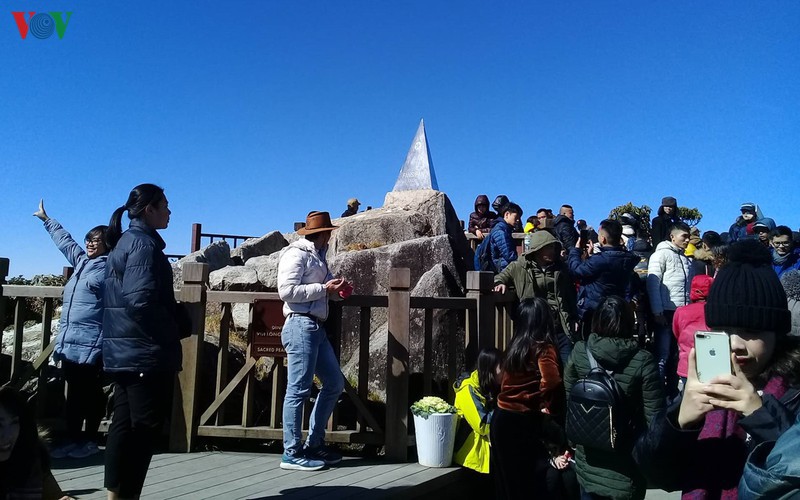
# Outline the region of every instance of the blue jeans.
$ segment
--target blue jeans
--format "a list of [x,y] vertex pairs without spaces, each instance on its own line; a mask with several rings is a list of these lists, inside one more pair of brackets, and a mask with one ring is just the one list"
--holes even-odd
[[288,366],[287,387],[283,409],[283,436],[284,452],[288,455],[295,455],[302,449],[302,417],[303,405],[310,395],[315,373],[323,385],[314,405],[310,418],[310,430],[306,446],[317,447],[324,443],[326,424],[344,387],[344,380],[339,364],[322,323],[306,316],[289,316],[284,324],[281,335],[282,343],[287,353]]

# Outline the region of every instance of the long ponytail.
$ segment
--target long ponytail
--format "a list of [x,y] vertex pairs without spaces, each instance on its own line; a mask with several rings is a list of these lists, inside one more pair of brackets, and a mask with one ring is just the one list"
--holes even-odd
[[114,211],[109,222],[108,228],[106,232],[106,245],[109,250],[114,248],[121,237],[122,231],[122,215],[128,208],[124,205]]
[[142,216],[147,206],[151,205],[156,206],[164,197],[163,188],[153,184],[140,184],[132,189],[125,204],[115,210],[111,217],[106,234],[106,243],[109,250],[113,249],[121,237],[122,233],[122,215],[127,209],[129,219],[136,219]]

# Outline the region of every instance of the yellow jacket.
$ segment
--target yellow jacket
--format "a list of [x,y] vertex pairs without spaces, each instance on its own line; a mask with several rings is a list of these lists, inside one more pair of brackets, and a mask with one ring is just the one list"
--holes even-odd
[[454,462],[482,473],[489,473],[489,456],[490,452],[489,433],[491,413],[487,411],[485,397],[481,394],[477,369],[468,376],[465,375],[454,384],[455,394],[455,406],[463,419],[459,424],[459,429],[456,436]]

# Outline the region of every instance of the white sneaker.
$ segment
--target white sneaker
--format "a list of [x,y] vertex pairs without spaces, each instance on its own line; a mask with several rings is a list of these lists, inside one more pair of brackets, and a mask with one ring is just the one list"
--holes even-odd
[[67,457],[70,453],[81,446],[77,443],[68,443],[61,446],[55,448],[51,450],[50,454],[53,459],[59,459]]
[[69,457],[79,459],[86,458],[90,456],[94,455],[100,452],[100,451],[96,443],[90,441],[81,446],[74,449],[67,454]]

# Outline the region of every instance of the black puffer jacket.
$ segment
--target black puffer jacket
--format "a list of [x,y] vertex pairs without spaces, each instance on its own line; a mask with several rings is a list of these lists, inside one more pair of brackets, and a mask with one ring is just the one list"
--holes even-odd
[[569,250],[568,264],[571,276],[580,281],[580,290],[578,294],[578,314],[582,319],[587,311],[593,311],[604,298],[614,295],[627,298],[631,297],[630,283],[633,270],[641,259],[633,253],[625,251],[623,247],[604,247],[600,253],[591,256],[585,261],[581,261],[581,251],[572,246]]
[[651,233],[653,245],[655,248],[660,242],[669,240],[670,227],[682,221],[677,215],[671,216],[663,213],[663,208],[661,208],[657,217],[652,220],[652,228]]
[[573,220],[562,214],[560,214],[553,220],[553,230],[556,237],[562,244],[565,249],[569,249],[574,248],[577,243],[579,238],[579,234],[575,227]]
[[166,245],[157,232],[138,219],[134,219],[108,257],[106,268],[103,327],[103,359],[105,370],[111,372],[142,372],[177,371],[181,369],[182,356],[176,304],[173,287],[173,277],[171,267],[163,251]]

